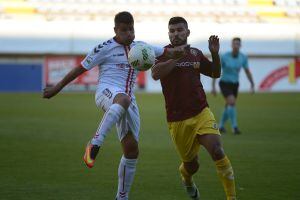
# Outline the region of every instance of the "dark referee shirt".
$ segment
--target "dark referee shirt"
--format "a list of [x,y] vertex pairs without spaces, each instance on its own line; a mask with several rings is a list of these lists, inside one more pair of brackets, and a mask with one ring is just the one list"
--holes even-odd
[[[195,116],[201,112],[204,108],[208,106],[205,93],[201,82],[200,81],[200,73],[208,76],[211,72],[212,63],[207,59],[199,49],[195,48],[190,48],[188,55],[181,59],[176,63],[176,67],[165,77],[160,80],[161,81],[162,89],[165,100],[165,105],[167,113],[167,122],[181,121]],[[163,57],[158,58],[158,62],[166,61],[168,59],[162,56]],[[167,48],[172,48],[172,45],[168,45]]]

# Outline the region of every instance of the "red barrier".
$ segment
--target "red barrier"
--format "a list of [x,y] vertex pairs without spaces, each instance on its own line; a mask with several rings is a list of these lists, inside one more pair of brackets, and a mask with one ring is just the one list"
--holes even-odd
[[[53,85],[57,83],[73,68],[80,65],[80,64],[84,57],[80,56],[50,56],[45,58],[44,65],[44,78],[46,85]],[[94,67],[93,69],[86,72],[79,77],[70,84],[77,85],[96,85],[98,81],[98,75],[99,71],[98,67]],[[137,84],[139,88],[145,88],[145,72],[139,72],[138,75],[137,80]]]

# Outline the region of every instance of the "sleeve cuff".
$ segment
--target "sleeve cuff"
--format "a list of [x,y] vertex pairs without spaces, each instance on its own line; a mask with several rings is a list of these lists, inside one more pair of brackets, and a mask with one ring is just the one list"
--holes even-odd
[[85,61],[83,60],[80,64],[80,66],[86,70],[89,70],[88,66],[85,65]]
[[162,54],[155,59],[159,60],[165,56],[167,52],[167,48],[164,48],[164,50]]

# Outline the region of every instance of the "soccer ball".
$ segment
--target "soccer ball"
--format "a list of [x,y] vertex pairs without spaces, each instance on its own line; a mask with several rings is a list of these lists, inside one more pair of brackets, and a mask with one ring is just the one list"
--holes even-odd
[[152,47],[144,43],[141,43],[137,44],[131,48],[128,54],[128,61],[130,65],[134,68],[139,71],[145,71],[152,67],[154,65],[155,61],[155,55],[154,51]]

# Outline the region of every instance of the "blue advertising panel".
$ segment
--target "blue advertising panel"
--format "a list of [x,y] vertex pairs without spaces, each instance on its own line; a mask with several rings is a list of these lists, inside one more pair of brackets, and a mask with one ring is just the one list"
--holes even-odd
[[42,75],[42,64],[14,64],[8,63],[10,64],[0,64],[0,92],[37,92],[42,90],[42,82],[43,84]]

